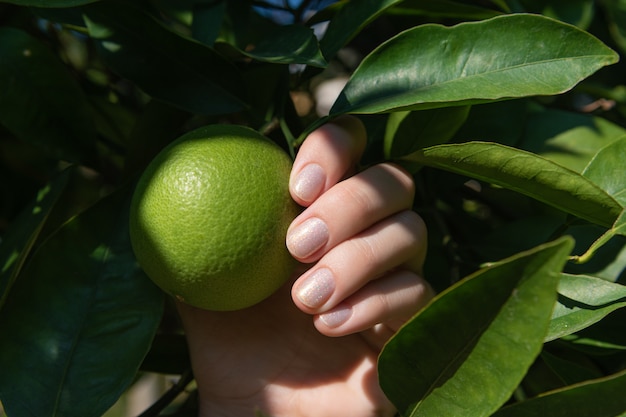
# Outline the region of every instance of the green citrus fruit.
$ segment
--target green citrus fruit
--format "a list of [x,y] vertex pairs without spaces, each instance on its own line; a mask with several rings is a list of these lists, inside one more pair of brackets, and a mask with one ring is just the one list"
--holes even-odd
[[141,176],[132,199],[130,215],[130,234],[132,246],[139,263],[150,278],[166,292],[186,303],[208,310],[236,310],[250,306],[268,297],[290,277],[295,263],[286,248],[285,237],[288,226],[299,210],[288,191],[288,181],[291,165],[290,157],[275,144],[255,131],[241,126],[225,125],[211,125],[185,134],[160,152]]

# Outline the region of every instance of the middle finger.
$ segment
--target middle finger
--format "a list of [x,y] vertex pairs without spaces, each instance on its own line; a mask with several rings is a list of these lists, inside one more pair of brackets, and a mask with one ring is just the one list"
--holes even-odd
[[392,164],[379,164],[337,184],[321,196],[292,222],[287,233],[287,246],[292,255],[301,262],[308,263],[316,261],[333,247],[390,215],[411,207],[414,195],[414,185],[411,176],[400,168]]

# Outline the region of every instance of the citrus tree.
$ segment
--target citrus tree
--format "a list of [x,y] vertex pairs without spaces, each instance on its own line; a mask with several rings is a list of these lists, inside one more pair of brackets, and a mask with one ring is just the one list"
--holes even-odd
[[[143,415],[194,415],[193,395],[185,404],[168,407],[175,395],[192,383],[185,343],[168,298],[144,276],[130,247],[128,225],[129,202],[138,176],[161,148],[193,128],[219,123],[245,125],[268,136],[294,155],[308,132],[345,113],[363,119],[370,140],[362,165],[392,160],[413,172],[418,190],[414,208],[429,226],[429,252],[425,274],[440,294],[392,338],[379,357],[380,384],[401,415],[430,417],[621,416],[626,412],[626,289],[624,285],[626,218],[626,86],[619,54],[626,51],[626,3],[622,0],[367,0],[347,2],[274,2],[235,0],[146,0],[131,2],[107,0],[2,0],[0,6],[0,400],[8,416],[99,416],[106,412],[144,371],[180,375],[180,381]],[[316,97],[331,82],[342,83],[336,95]]]

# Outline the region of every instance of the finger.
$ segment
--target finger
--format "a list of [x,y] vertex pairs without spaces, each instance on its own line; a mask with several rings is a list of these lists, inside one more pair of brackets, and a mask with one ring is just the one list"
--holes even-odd
[[349,178],[339,183],[323,194],[309,207],[294,220],[288,229],[286,242],[289,250],[294,257],[304,263],[314,262],[330,249],[340,243],[388,216],[411,207],[414,195],[414,186],[412,178],[407,172],[392,164],[379,164]]
[[428,283],[420,276],[408,270],[401,270],[393,272],[381,279],[375,280],[331,310],[315,317],[314,322],[317,329],[322,333],[329,336],[341,336],[364,331],[372,328],[381,323],[407,320],[428,303],[434,297],[434,292]]
[[308,206],[318,197],[351,172],[363,153],[366,143],[366,131],[359,119],[351,116],[345,116],[323,126],[309,135],[300,147],[292,168],[289,185],[292,196],[297,203],[303,206]]
[[303,311],[310,314],[321,313],[334,308],[344,300],[361,289],[369,282],[382,276],[389,271],[401,265],[417,274],[421,273],[426,251],[426,228],[421,218],[409,209],[388,217],[367,230],[340,244],[325,255],[318,263],[295,282],[292,288],[292,297],[296,305]]

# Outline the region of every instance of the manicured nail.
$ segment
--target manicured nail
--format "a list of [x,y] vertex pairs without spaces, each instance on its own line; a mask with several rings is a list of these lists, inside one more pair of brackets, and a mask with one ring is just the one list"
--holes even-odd
[[303,223],[294,230],[290,232],[287,238],[287,247],[293,255],[299,258],[305,258],[324,246],[328,240],[329,236],[329,232],[325,223],[320,218],[310,218]]
[[323,305],[331,296],[335,288],[335,282],[332,272],[326,268],[320,268],[307,277],[302,284],[299,285],[296,292],[297,297],[302,303],[311,308],[317,308]]
[[348,307],[341,307],[330,312],[322,314],[319,317],[322,322],[328,327],[333,328],[337,327],[346,322],[352,315],[352,309]]
[[323,189],[326,179],[323,168],[317,164],[312,163],[305,166],[296,177],[293,184],[293,191],[299,198],[306,202],[312,202],[317,198]]

